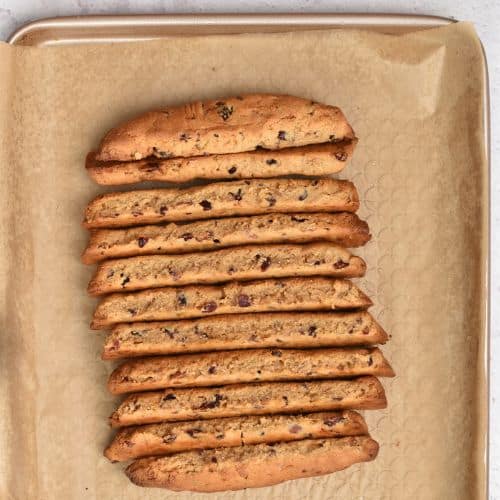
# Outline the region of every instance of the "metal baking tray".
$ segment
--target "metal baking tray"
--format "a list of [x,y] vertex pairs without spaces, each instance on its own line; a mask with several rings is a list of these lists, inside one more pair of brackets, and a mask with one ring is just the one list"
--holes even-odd
[[[9,37],[8,43],[21,46],[41,47],[93,43],[113,43],[160,39],[173,36],[208,35],[217,34],[237,34],[255,32],[283,32],[301,30],[346,28],[368,30],[391,34],[399,34],[443,26],[457,21],[449,18],[433,16],[386,14],[215,14],[201,15],[183,14],[181,15],[149,15],[95,16],[48,18],[32,22],[20,28]],[[489,361],[490,323],[487,317],[487,330],[485,334],[482,365],[484,369],[480,383],[480,404],[485,409],[484,420],[477,423],[485,430],[483,452],[483,459],[476,464],[478,477],[483,479],[480,498],[486,500],[488,496],[489,453],[488,430],[489,378]],[[485,141],[488,164],[488,186],[490,167],[490,120],[488,76],[486,61],[483,50],[485,73],[485,107],[484,111],[485,131]],[[488,229],[486,259],[488,297],[485,314],[489,315],[490,302],[489,293],[490,284],[489,275],[490,262],[489,247],[489,209],[485,215]]]

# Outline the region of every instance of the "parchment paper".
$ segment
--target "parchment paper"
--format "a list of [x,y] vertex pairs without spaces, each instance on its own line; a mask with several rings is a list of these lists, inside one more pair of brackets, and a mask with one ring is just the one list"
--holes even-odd
[[479,43],[470,24],[460,24],[398,37],[350,30],[180,38],[145,43],[36,49],[0,45],[1,304],[0,497],[19,500],[122,499],[195,499],[209,496],[141,489],[129,483],[118,464],[110,464],[101,454],[111,435],[106,419],[119,401],[106,392],[105,381],[112,367],[99,359],[104,333],[93,333],[88,326],[95,303],[84,292],[92,271],[78,260],[88,236],[80,225],[84,205],[102,190],[85,176],[84,157],[111,126],[138,113],[162,105],[253,91],[289,93],[341,106],[361,139],[353,161],[340,176],[355,180],[363,203],[359,214],[369,221],[374,240],[358,252],[368,261],[369,272],[361,284],[376,302],[373,312],[393,338],[384,350],[399,376],[385,383],[390,404],[386,411],[365,412],[373,436],[382,444],[378,460],[326,477],[296,481],[266,489],[213,495],[209,498],[260,499],[453,500],[482,498],[486,407],[484,371],[487,180],[483,139],[483,61]]

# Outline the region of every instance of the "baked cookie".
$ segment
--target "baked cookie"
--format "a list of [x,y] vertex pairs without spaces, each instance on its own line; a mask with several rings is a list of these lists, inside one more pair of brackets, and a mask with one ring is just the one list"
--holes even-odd
[[253,215],[278,212],[337,212],[341,211],[354,212],[359,208],[359,199],[354,185],[348,181],[329,178],[310,179],[274,178],[231,181],[209,184],[182,189],[176,188],[107,193],[99,196],[89,203],[85,212],[84,226],[90,228],[127,226],[170,221],[180,221],[242,215]]
[[273,349],[257,349],[171,356],[142,358],[125,362],[113,371],[108,380],[108,388],[111,393],[116,394],[162,389],[173,387],[196,387],[226,385],[239,383],[343,378],[366,375],[372,375],[382,377],[391,377],[395,374],[379,348],[339,348],[304,350],[271,348]]
[[354,256],[345,248],[329,243],[314,243],[307,245],[257,245],[228,248],[208,252],[177,255],[164,255],[142,256],[106,261],[100,264],[88,287],[88,292],[92,295],[101,295],[114,292],[193,284],[208,284],[234,281],[301,276],[359,277],[365,275],[366,265],[361,257]]
[[371,300],[354,284],[349,280],[314,277],[312,278],[296,278],[272,279],[249,282],[233,282],[217,286],[201,285],[193,285],[175,288],[171,287],[148,290],[127,294],[121,293],[108,295],[97,305],[91,327],[95,329],[104,329],[116,323],[177,319],[199,317],[207,315],[276,311],[350,309],[365,309],[372,305]]
[[95,157],[100,161],[117,160],[121,161],[138,160],[151,156],[162,158],[197,156],[208,154],[223,154],[250,151],[260,148],[276,149],[353,139],[354,132],[339,108],[292,96],[263,94],[246,95],[191,103],[179,106],[172,106],[145,113],[109,131],[101,142]]
[[355,247],[363,245],[371,238],[367,223],[359,219],[356,214],[347,212],[340,213],[284,214],[272,214],[197,221],[181,224],[154,225],[119,229],[99,229],[91,230],[90,241],[82,257],[84,263],[90,264],[107,259],[152,254],[172,254],[211,250],[219,248],[253,244],[297,243],[324,240],[347,247]]
[[163,455],[196,449],[206,449],[299,440],[309,438],[321,438],[368,434],[366,423],[359,413],[348,410],[336,412],[325,412],[304,414],[249,416],[180,422],[168,422],[123,428],[119,430],[103,454],[111,461],[125,461],[145,456]]
[[277,151],[260,150],[239,153],[162,159],[158,158],[150,158],[136,161],[108,162],[96,161],[94,152],[87,154],[86,165],[87,172],[94,181],[102,185],[121,185],[149,181],[177,183],[189,182],[198,179],[226,179],[265,178],[289,175],[327,176],[341,171],[351,157],[357,140],[288,148]]
[[140,486],[165,488],[175,491],[216,492],[270,486],[289,480],[322,475],[342,470],[354,464],[373,460],[378,454],[378,443],[368,436],[352,436],[341,438],[315,439],[269,444],[246,445],[237,447],[185,452],[163,457],[140,458],[126,468],[126,474],[133,483]]
[[113,328],[104,343],[102,359],[111,359],[164,354],[177,354],[193,352],[214,351],[270,347],[297,348],[371,345],[385,343],[388,338],[386,333],[367,311],[349,312],[262,313],[248,314],[220,315],[192,320],[186,320],[119,324]]
[[110,417],[111,427],[119,427],[166,421],[175,421],[205,419],[246,415],[257,415],[283,413],[302,413],[346,409],[376,409],[385,408],[387,403],[384,390],[378,379],[372,376],[366,376],[345,380],[341,379],[335,380],[296,382],[274,382],[232,385],[221,387],[189,388],[179,388],[130,394]]

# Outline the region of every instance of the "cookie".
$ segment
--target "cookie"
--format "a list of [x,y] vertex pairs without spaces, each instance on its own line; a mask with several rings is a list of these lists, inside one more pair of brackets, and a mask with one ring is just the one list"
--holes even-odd
[[352,182],[330,178],[310,179],[273,178],[263,179],[241,180],[215,183],[181,189],[176,188],[107,193],[99,196],[87,205],[83,225],[88,228],[129,226],[159,222],[180,221],[242,215],[253,215],[280,212],[355,212],[359,207],[358,195]]
[[125,461],[146,456],[164,455],[196,449],[206,449],[299,440],[309,438],[321,438],[368,434],[367,426],[362,416],[357,412],[347,410],[339,412],[329,412],[289,415],[248,416],[183,422],[168,422],[123,428],[119,430],[103,454],[111,461]]
[[270,486],[294,479],[323,475],[342,470],[354,464],[373,460],[378,454],[378,443],[368,436],[352,436],[343,438],[313,439],[272,444],[247,445],[231,448],[185,452],[163,457],[140,458],[126,468],[126,474],[133,483],[140,486],[164,488],[175,491],[218,492]]
[[87,172],[94,181],[102,185],[122,185],[149,181],[179,183],[189,182],[198,179],[222,179],[267,178],[295,174],[293,175],[325,176],[340,172],[351,157],[357,140],[288,148],[277,151],[260,150],[238,153],[189,157],[167,158],[169,159],[152,158],[135,161],[109,162],[100,162],[95,159],[95,153],[88,153],[86,161]]
[[222,99],[204,101],[169,107],[145,113],[109,131],[101,142],[96,154],[96,161],[123,161],[138,160],[152,156],[163,158],[198,156],[206,154],[224,154],[251,151],[259,148],[276,149],[353,139],[354,132],[339,108],[292,96],[263,94],[252,94]]
[[271,348],[273,349],[255,349],[240,351],[227,351],[198,354],[187,354],[174,356],[142,358],[125,362],[114,370],[108,380],[108,390],[114,394],[119,394],[176,387],[196,387],[226,385],[239,383],[343,378],[366,375],[372,375],[382,377],[393,377],[394,372],[378,348],[339,348],[304,350]]
[[200,317],[208,315],[276,311],[349,309],[365,309],[372,305],[371,300],[354,284],[349,280],[315,277],[313,278],[291,278],[262,280],[250,282],[233,282],[217,286],[195,285],[174,288],[170,287],[148,290],[127,294],[121,293],[108,295],[97,305],[91,327],[95,329],[102,329],[117,323],[140,321],[153,321]]
[[329,243],[314,243],[307,245],[259,245],[245,246],[216,250],[211,252],[174,255],[141,256],[107,261],[101,263],[89,284],[88,291],[92,296],[115,292],[194,284],[208,284],[235,281],[301,276],[359,277],[365,275],[366,265],[361,258],[354,256],[345,248]]
[[102,355],[103,359],[110,359],[165,354],[177,354],[195,352],[229,350],[270,347],[295,348],[371,345],[385,343],[389,337],[367,311],[350,312],[261,313],[249,314],[219,315],[200,319],[160,322],[127,323],[115,326],[105,341]]
[[152,254],[173,254],[212,250],[219,248],[253,244],[299,243],[322,240],[348,247],[363,246],[371,238],[367,222],[361,221],[355,213],[341,212],[341,213],[283,214],[272,214],[197,221],[181,224],[154,225],[120,229],[96,229],[91,231],[90,241],[82,256],[83,263],[91,264],[106,259]]
[[345,380],[341,379],[335,380],[299,382],[274,382],[230,385],[225,387],[179,388],[130,394],[110,417],[111,427],[120,427],[166,421],[174,421],[206,419],[247,415],[257,415],[283,413],[301,413],[347,409],[376,409],[385,408],[387,403],[384,390],[378,379],[372,376],[366,376]]

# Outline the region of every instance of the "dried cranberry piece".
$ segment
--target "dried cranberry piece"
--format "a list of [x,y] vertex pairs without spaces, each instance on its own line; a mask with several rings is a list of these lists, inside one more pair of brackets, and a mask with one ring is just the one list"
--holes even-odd
[[236,193],[232,193],[232,192],[229,193],[233,198],[236,201],[241,201],[242,197],[242,191],[240,187]]
[[337,269],[341,269],[347,267],[348,267],[349,264],[343,261],[344,260],[340,260],[334,263],[334,268]]
[[187,304],[187,299],[184,293],[183,292],[179,292],[177,295],[177,303],[181,306],[186,306]]
[[262,263],[260,267],[261,271],[263,272],[267,270],[270,267],[271,263],[271,259],[270,257],[266,257]]
[[220,401],[221,401],[225,398],[221,395],[216,393],[214,396],[214,400],[205,402],[200,405],[199,408],[201,410],[209,409],[213,409],[219,406],[220,406]]
[[217,308],[217,304],[213,301],[211,301],[204,304],[201,310],[201,312],[205,313],[209,313],[214,312]]
[[265,198],[269,205],[269,207],[271,207],[275,205],[277,200],[276,199],[273,195],[269,195]]
[[323,422],[326,426],[331,427],[341,422],[343,418],[339,417],[332,417],[328,419],[325,419]]
[[245,294],[240,294],[238,297],[238,305],[241,307],[247,307],[251,306],[251,300],[249,296]]
[[207,211],[212,209],[212,204],[207,200],[202,200],[200,203],[200,204],[203,208],[204,211]]

